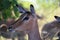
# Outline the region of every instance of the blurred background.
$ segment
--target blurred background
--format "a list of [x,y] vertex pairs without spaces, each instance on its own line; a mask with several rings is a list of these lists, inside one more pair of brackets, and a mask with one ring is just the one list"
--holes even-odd
[[[42,20],[38,20],[39,30],[40,30],[43,28],[44,24],[48,23],[55,20],[54,16],[56,16],[54,15],[60,16],[60,0],[0,0],[0,25],[3,23],[7,22],[8,20],[8,22],[12,20],[14,21],[18,19],[21,14],[19,12],[16,6],[14,5],[17,4],[22,5],[22,6],[28,10],[29,10],[30,4],[33,4],[37,15],[42,16],[44,18]],[[7,39],[1,36],[0,39],[1,40],[7,40]],[[27,37],[25,35],[26,40],[27,40]],[[12,23],[8,23],[8,25],[10,24]],[[41,32],[42,31],[40,31],[40,32]],[[9,39],[8,38],[8,40],[9,40]]]

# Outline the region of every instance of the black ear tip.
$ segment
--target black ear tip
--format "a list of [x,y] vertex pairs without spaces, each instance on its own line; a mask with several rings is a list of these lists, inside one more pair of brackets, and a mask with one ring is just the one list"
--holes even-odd
[[15,5],[18,7],[18,4]]
[[58,16],[53,16],[56,18],[58,18]]
[[32,3],[30,6],[33,7]]

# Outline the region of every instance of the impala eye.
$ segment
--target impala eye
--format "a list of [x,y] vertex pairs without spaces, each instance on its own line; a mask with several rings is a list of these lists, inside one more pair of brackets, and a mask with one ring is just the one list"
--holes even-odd
[[26,17],[22,20],[28,20],[29,18],[30,17]]

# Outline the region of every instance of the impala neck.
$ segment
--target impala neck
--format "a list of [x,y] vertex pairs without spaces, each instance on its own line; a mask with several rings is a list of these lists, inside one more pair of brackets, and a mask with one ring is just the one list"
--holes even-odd
[[36,25],[32,25],[34,26],[28,34],[28,40],[42,40],[39,33],[38,27],[37,23]]

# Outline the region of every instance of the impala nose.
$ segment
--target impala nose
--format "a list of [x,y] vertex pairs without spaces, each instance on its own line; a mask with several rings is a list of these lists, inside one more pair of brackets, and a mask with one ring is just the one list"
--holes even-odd
[[8,29],[8,31],[12,32],[13,30],[11,26],[9,26]]

